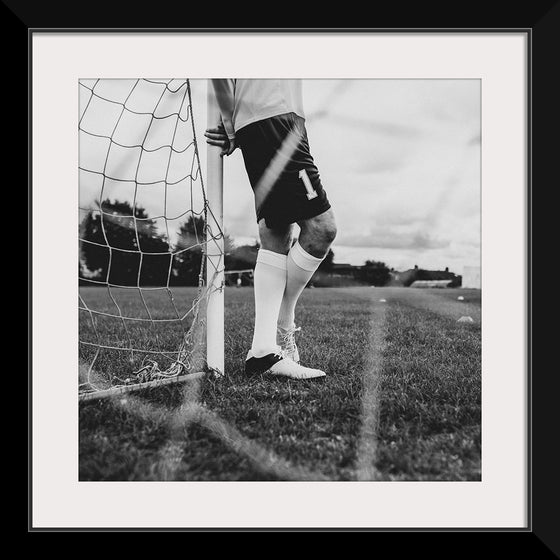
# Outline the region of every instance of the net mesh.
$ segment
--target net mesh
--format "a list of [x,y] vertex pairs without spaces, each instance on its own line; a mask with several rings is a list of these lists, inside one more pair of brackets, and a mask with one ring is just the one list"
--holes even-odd
[[[202,173],[193,112],[191,82],[186,79],[140,79],[132,80],[80,80],[79,156],[80,222],[79,305],[80,349],[79,398],[114,390],[121,391],[148,383],[166,382],[205,368],[203,343],[205,325],[201,304],[209,295],[206,266],[211,266],[210,277],[224,267],[219,242],[223,234],[208,205]],[[211,244],[213,253],[220,252],[221,258],[209,260],[205,258]]]

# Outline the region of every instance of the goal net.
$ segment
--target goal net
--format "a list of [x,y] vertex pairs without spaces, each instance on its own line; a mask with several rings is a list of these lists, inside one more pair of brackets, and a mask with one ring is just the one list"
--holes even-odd
[[223,237],[220,212],[212,208],[203,176],[193,109],[191,82],[186,79],[98,79],[80,81],[79,152],[79,399],[84,400],[178,381],[209,369],[205,345],[209,302],[222,287],[220,276],[223,270]]

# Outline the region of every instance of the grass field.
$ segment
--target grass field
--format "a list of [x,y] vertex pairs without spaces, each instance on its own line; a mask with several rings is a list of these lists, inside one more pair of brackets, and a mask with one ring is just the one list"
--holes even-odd
[[[324,368],[328,377],[305,381],[267,378],[245,379],[242,365],[250,344],[253,313],[252,288],[226,289],[226,377],[219,379],[206,379],[80,404],[79,480],[481,480],[481,296],[478,290],[451,289],[365,288],[325,288],[304,290],[296,319],[303,328],[299,342],[302,363]],[[161,323],[156,339],[142,332],[141,324],[132,334],[140,344],[153,345],[171,341],[178,333]],[[104,290],[83,289],[88,305],[109,309]],[[96,365],[116,368],[126,376],[127,360],[107,352]],[[195,293],[188,288],[176,290],[175,300],[184,307],[190,304]],[[155,315],[169,312],[154,293],[148,305]],[[131,294],[122,307],[129,312],[143,312]],[[81,338],[93,340],[89,321],[80,320]],[[460,316],[471,316],[474,322],[456,322]],[[121,336],[116,329],[110,336]]]

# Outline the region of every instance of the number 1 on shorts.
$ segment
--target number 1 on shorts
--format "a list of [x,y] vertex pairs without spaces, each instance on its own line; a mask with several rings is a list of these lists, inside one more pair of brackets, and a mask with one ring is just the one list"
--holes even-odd
[[307,198],[310,200],[318,196],[316,191],[314,190],[311,182],[307,174],[305,169],[303,169],[299,171],[299,177],[303,182],[307,192]]

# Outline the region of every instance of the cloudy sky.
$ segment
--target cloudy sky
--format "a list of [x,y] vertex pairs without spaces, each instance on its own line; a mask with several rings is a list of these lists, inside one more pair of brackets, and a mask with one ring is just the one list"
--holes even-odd
[[[380,260],[400,271],[418,264],[421,268],[440,269],[447,267],[460,274],[464,266],[480,265],[480,82],[476,80],[305,80],[304,101],[310,145],[324,185],[337,217],[339,233],[333,247],[336,262],[362,264],[367,259]],[[257,236],[253,198],[240,153],[236,152],[224,161],[224,219],[226,231],[239,243],[254,241]],[[94,107],[90,102],[90,119],[82,122],[82,127],[103,134],[109,130],[119,107],[100,103]],[[206,124],[206,81],[192,80],[193,108],[199,144],[203,143]],[[150,185],[136,191],[151,216],[165,212],[162,185]],[[93,153],[103,149],[102,139],[80,135],[80,166],[89,168],[102,166],[102,160],[94,161]],[[167,217],[180,216],[184,208],[183,183],[168,189]],[[157,94],[157,85],[128,99],[122,94],[120,100],[140,111],[146,109]],[[99,186],[92,174],[82,173],[80,180],[81,206],[87,207]],[[106,194],[126,198],[132,196],[134,183],[115,182],[106,187]],[[188,149],[181,154],[174,154],[173,179],[181,179],[181,170],[190,165],[192,151]],[[130,90],[130,81],[114,81],[107,95]],[[134,126],[122,122],[117,129],[122,144],[135,144],[123,134]],[[161,128],[149,137],[154,146],[168,133],[163,119]],[[151,182],[148,160],[143,159],[144,181]],[[81,86],[83,111],[89,98],[89,91]],[[169,99],[166,110],[173,111],[174,100]],[[106,127],[100,115],[110,113]],[[202,164],[205,171],[205,150],[201,149]],[[118,173],[127,173],[121,164]]]

